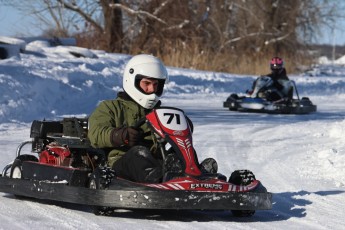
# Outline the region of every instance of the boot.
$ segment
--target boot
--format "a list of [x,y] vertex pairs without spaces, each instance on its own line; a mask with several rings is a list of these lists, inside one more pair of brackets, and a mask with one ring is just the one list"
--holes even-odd
[[213,174],[218,172],[218,165],[215,159],[211,158],[207,158],[203,160],[200,165],[201,166],[201,170],[206,173],[211,173]]
[[147,169],[144,171],[148,171],[148,173],[146,177],[145,178],[145,182],[148,183],[160,183],[162,179],[163,175],[162,169],[159,167],[154,168]]

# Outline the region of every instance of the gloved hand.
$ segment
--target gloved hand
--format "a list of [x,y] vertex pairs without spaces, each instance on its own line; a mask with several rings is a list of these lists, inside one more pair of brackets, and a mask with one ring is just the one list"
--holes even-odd
[[111,134],[111,143],[112,141],[114,147],[117,147],[125,145],[132,147],[139,144],[138,143],[143,139],[143,133],[141,129],[136,129],[132,127],[124,127],[120,128],[114,128]]
[[140,129],[136,129],[131,127],[129,127],[125,130],[127,131],[126,138],[124,142],[126,144],[131,147],[137,145],[141,141],[143,137],[143,133]]

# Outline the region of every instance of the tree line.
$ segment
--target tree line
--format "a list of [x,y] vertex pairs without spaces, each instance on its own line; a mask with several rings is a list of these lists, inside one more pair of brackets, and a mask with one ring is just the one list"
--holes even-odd
[[236,73],[257,74],[263,74],[268,71],[268,62],[272,56],[280,56],[285,59],[287,68],[291,71],[297,71],[301,66],[310,64],[313,57],[310,51],[310,45],[320,34],[320,29],[326,26],[332,28],[339,17],[344,17],[342,9],[336,1],[322,0],[187,0],[49,0],[24,1],[13,0],[7,2],[18,9],[37,18],[40,23],[46,24],[46,28],[41,35],[48,36],[63,37],[70,36],[75,37],[79,46],[94,49],[101,49],[108,52],[132,54],[147,53],[160,57],[166,65],[178,67]]

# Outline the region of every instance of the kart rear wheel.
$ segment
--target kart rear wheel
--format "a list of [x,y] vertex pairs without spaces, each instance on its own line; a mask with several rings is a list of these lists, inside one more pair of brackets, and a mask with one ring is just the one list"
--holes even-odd
[[[23,179],[23,172],[22,165],[24,161],[32,161],[36,162],[38,161],[37,157],[36,157],[32,155],[19,155],[14,161],[11,166],[7,166],[10,167],[11,167],[9,176],[10,178],[19,179]],[[19,195],[15,195],[15,197],[20,199],[25,197],[26,196]]]
[[22,179],[23,178],[22,169],[22,163],[25,161],[32,161],[36,162],[38,161],[37,157],[36,157],[32,155],[21,155],[17,157],[12,164],[10,172],[10,178]]
[[[107,185],[104,179],[104,175],[101,173],[105,171],[97,167],[94,171],[90,176],[88,184],[88,188],[93,189],[106,189],[107,187]],[[113,209],[108,207],[98,206],[92,206],[92,212],[96,215],[110,215],[112,212],[113,214]]]
[[[236,185],[248,185],[255,180],[256,180],[255,175],[249,170],[235,170],[231,175],[228,182]],[[255,210],[231,210],[232,214],[236,217],[249,217],[254,215],[255,214]]]
[[16,159],[13,163],[11,168],[10,177],[10,178],[21,179],[22,179],[22,161],[18,159]]

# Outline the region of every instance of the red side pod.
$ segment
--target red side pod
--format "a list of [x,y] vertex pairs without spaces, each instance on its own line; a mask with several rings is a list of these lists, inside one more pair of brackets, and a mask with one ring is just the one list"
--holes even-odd
[[163,139],[165,136],[163,132],[160,124],[157,117],[156,112],[152,112],[146,115],[147,120],[150,122],[150,123],[153,128],[154,128],[158,135],[159,134]]
[[192,139],[191,135],[187,135],[189,136],[170,136],[171,140],[175,142],[184,158],[186,163],[185,173],[189,174],[187,175],[200,176],[201,172],[196,164],[196,160],[195,156],[196,154],[193,147],[192,143]]
[[179,178],[175,179],[159,184],[146,184],[146,186],[153,187],[163,190],[184,190],[189,191],[212,192],[249,192],[254,190],[260,185],[260,181],[256,180],[250,184],[246,186],[236,185],[223,181],[217,179],[199,180],[195,178],[191,177],[189,178]]
[[[201,172],[196,163],[197,162],[196,155],[194,150],[192,141],[192,137],[189,126],[187,121],[184,120],[186,126],[184,130],[178,130],[170,129],[160,121],[159,116],[156,110],[146,116],[147,119],[158,134],[163,138],[167,136],[172,140],[179,149],[186,163],[186,167],[185,171],[188,175],[197,176],[201,175]],[[180,122],[185,119],[184,114],[180,114],[179,121]]]

